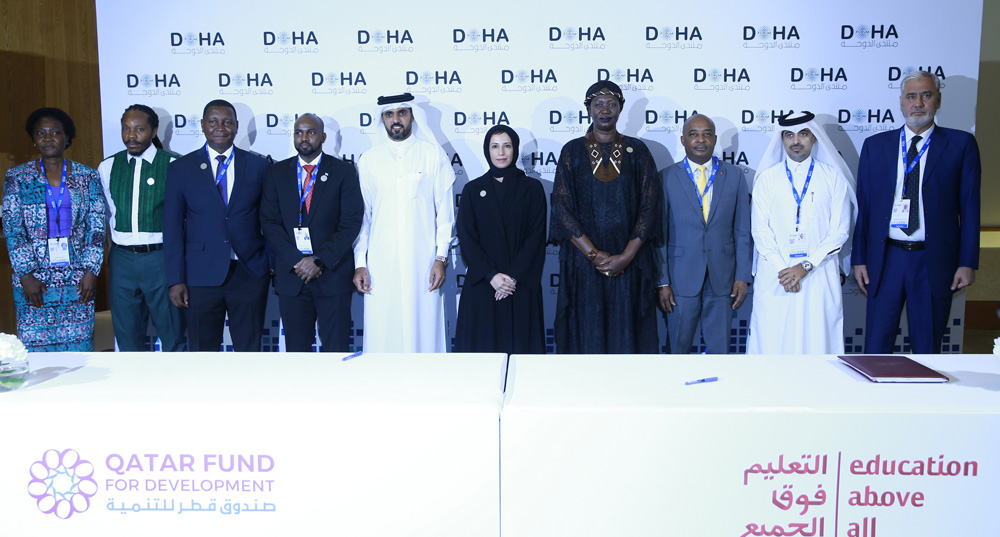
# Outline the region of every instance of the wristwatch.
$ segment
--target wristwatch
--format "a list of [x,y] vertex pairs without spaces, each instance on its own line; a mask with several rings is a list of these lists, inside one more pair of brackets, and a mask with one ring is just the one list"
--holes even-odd
[[814,266],[811,262],[807,261],[803,261],[801,264],[803,269],[808,273],[812,271],[814,267]]

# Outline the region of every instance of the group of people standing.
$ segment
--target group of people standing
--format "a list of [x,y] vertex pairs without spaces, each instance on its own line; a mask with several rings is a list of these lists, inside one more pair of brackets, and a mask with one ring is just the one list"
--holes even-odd
[[567,142],[559,158],[548,212],[543,185],[517,168],[520,140],[512,128],[498,125],[487,132],[482,146],[489,170],[465,186],[455,218],[452,165],[440,146],[421,136],[412,94],[379,97],[379,116],[388,137],[360,158],[357,168],[321,150],[327,134],[320,116],[301,114],[293,127],[295,156],[277,163],[233,145],[239,127],[235,106],[221,99],[206,104],[202,122],[206,145],[182,157],[164,150],[156,137],[158,115],[143,104],[130,107],[121,118],[125,150],[105,160],[96,171],[61,157],[75,135],[71,118],[58,108],[35,111],[25,125],[42,158],[7,170],[2,219],[11,253],[19,336],[31,350],[89,350],[92,346],[93,300],[107,226],[111,236],[111,310],[119,348],[141,351],[150,317],[166,350],[189,350],[218,351],[227,315],[234,351],[259,351],[272,272],[288,351],[311,351],[317,326],[325,351],[349,350],[352,292],[364,294],[364,352],[446,352],[443,285],[455,233],[467,268],[458,311],[454,350],[464,352],[544,353],[546,348],[541,279],[547,241],[559,246],[560,277],[554,329],[558,353],[658,353],[657,306],[666,314],[670,351],[685,354],[695,348],[699,325],[708,354],[729,353],[732,318],[754,283],[748,353],[843,353],[842,290],[850,266],[868,300],[867,353],[890,353],[905,303],[914,353],[936,353],[944,333],[953,292],[974,282],[978,261],[980,163],[977,144],[970,134],[933,125],[941,97],[938,77],[918,70],[903,79],[900,100],[906,126],[865,140],[857,181],[811,112],[782,116],[750,189],[741,170],[714,157],[717,135],[713,121],[700,113],[686,120],[681,137],[686,157],[660,173],[645,143],[617,131],[625,96],[615,83],[601,80],[588,88],[584,101],[593,123],[585,136]]

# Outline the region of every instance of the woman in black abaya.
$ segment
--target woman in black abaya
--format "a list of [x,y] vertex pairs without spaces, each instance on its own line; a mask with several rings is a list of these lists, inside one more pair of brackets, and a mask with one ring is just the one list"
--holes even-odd
[[519,151],[519,137],[513,129],[499,124],[486,133],[483,145],[490,171],[466,185],[462,192],[457,220],[457,232],[461,252],[467,271],[460,299],[456,330],[455,352],[545,353],[545,343],[541,278],[545,255],[547,209],[544,190],[540,182],[527,176],[515,166]]

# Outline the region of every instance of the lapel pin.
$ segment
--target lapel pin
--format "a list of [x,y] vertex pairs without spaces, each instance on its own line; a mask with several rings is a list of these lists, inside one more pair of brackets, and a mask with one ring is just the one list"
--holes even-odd
[[626,152],[631,153],[633,152],[633,148],[631,147],[626,147]]
[[480,196],[482,197],[486,197],[487,194],[485,190],[483,190],[480,192]]
[[204,170],[207,169],[208,165],[206,163],[202,163],[200,166],[200,169]]
[[148,185],[152,185],[155,183],[155,179],[151,177],[152,178],[148,178],[146,182],[147,182]]
[[326,182],[328,178],[328,174],[324,173],[320,178],[321,183],[322,182]]

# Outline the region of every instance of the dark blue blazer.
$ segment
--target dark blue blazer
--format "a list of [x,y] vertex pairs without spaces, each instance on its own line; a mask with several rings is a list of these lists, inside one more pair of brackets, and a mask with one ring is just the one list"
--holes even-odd
[[[922,197],[925,222],[927,272],[932,294],[941,297],[952,294],[950,287],[958,267],[963,266],[978,269],[979,256],[981,163],[979,149],[975,138],[968,132],[935,126],[927,153],[922,183]],[[859,209],[852,250],[851,265],[866,265],[870,280],[867,293],[874,296],[878,291],[881,278],[893,275],[883,274],[890,218],[894,197],[900,151],[900,129],[874,135],[866,139],[860,156],[857,186]]]
[[[311,292],[319,296],[331,296],[355,290],[353,279],[354,272],[353,243],[360,231],[363,217],[363,200],[355,167],[339,158],[324,153],[316,177],[309,213],[302,216],[302,224],[309,229],[315,257],[321,259],[325,267],[323,274],[309,284]],[[304,285],[292,268],[305,256],[296,248],[293,229],[298,226],[300,200],[298,187],[297,160],[296,156],[271,165],[265,182],[260,213],[263,232],[270,247],[276,256],[275,287],[280,295],[296,296]]]
[[216,185],[206,149],[202,147],[171,162],[168,168],[164,207],[163,224],[166,282],[168,286],[180,283],[196,286],[219,286],[226,280],[230,264],[230,248],[235,252],[241,264],[254,276],[264,276],[270,269],[260,225],[259,208],[263,183],[269,162],[263,157],[234,147],[234,184],[227,207]]

